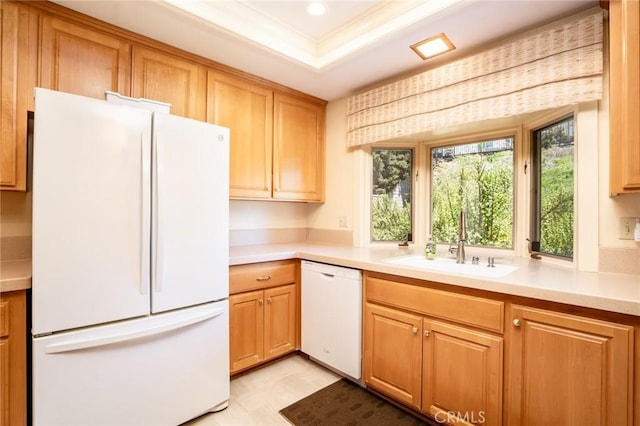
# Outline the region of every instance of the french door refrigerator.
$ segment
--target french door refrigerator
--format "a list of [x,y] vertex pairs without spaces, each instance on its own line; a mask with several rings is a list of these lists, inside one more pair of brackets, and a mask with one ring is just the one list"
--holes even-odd
[[176,425],[209,411],[225,408],[229,398],[228,311],[228,179],[229,129],[171,115],[38,88],[35,94],[33,178],[32,367],[32,419],[34,425]]

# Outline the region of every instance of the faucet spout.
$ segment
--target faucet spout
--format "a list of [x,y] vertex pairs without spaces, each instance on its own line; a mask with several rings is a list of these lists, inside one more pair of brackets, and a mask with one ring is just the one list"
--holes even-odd
[[459,225],[458,246],[456,258],[456,263],[460,264],[464,264],[466,259],[465,258],[465,243],[468,236],[466,229],[466,220],[464,211],[460,210]]

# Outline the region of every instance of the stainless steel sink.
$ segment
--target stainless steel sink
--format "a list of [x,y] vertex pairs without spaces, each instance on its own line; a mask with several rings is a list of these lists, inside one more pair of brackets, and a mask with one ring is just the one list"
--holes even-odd
[[408,256],[403,256],[386,259],[383,261],[386,263],[441,272],[489,278],[497,278],[505,276],[515,271],[519,267],[509,264],[495,263],[495,267],[489,267],[485,264],[473,264],[469,262],[462,264],[458,264],[455,259],[437,258],[433,260],[427,260],[423,255],[410,255]]

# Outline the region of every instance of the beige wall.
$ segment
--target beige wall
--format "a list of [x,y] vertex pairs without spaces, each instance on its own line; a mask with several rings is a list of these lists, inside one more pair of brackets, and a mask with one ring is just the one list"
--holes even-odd
[[31,227],[31,193],[22,193],[18,192],[2,191],[0,194],[0,237],[4,237],[27,236],[32,234]]
[[[308,227],[318,229],[329,229],[352,231],[354,218],[354,204],[360,201],[354,199],[354,186],[359,180],[353,176],[354,168],[354,161],[350,150],[346,145],[346,98],[334,102],[330,102],[327,106],[326,145],[325,149],[326,155],[326,191],[324,204],[309,204],[307,208],[308,220]],[[346,219],[346,227],[339,227],[341,215]]]

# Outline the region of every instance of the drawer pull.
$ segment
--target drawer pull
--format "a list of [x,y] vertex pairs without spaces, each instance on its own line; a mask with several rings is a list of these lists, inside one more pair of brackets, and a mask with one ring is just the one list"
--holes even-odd
[[521,323],[521,320],[516,318],[516,319],[513,320],[513,325],[516,327],[520,327]]
[[256,279],[256,281],[267,281],[271,279],[271,276],[267,276],[269,275],[265,276],[258,276]]
[[424,336],[427,337],[431,336],[430,335],[430,331],[429,330],[425,330],[424,332]]
[[415,334],[417,334],[418,330],[418,329],[417,327],[413,327],[412,329],[412,333]]

